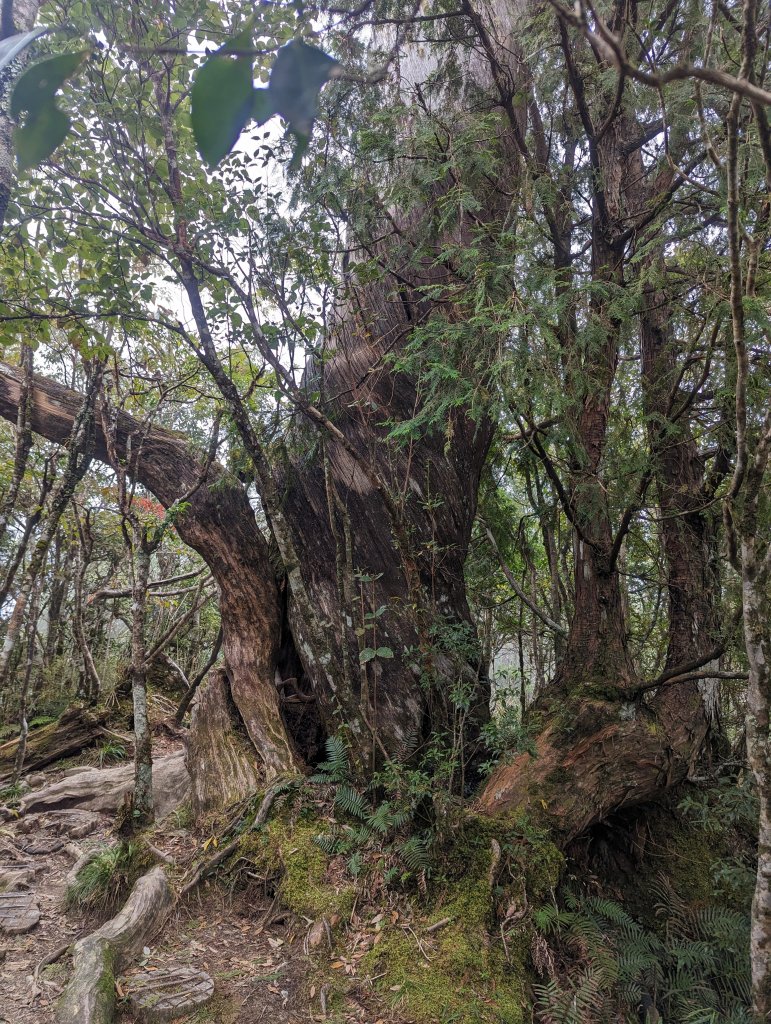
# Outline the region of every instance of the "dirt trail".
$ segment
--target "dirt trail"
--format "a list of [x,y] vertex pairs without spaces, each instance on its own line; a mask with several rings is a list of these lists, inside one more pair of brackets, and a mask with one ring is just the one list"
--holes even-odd
[[[297,1024],[328,1019],[324,1011],[326,995],[322,985],[313,985],[313,960],[307,955],[307,936],[312,922],[285,912],[264,894],[260,885],[233,893],[214,881],[204,883],[173,911],[160,936],[132,965],[127,965],[118,985],[119,998],[130,991],[132,975],[180,964],[209,972],[215,983],[214,1001],[178,1021],[188,1024]],[[34,891],[41,913],[40,921],[29,933],[13,936],[0,933],[0,1024],[54,1024],[56,1002],[69,978],[70,960],[65,954],[54,964],[43,968],[35,981],[35,969],[46,956],[100,924],[82,913],[63,910],[67,874],[73,866],[73,855],[64,849],[73,840],[63,833],[55,815],[41,815],[8,822],[0,826],[0,859],[6,863],[18,857],[41,868],[27,886]],[[200,850],[201,840],[171,818],[154,832],[153,845],[177,867],[170,867],[171,874],[181,873]],[[94,832],[75,841],[82,851],[114,840],[111,820],[105,816],[94,817]],[[336,1020],[372,1024],[379,1019],[352,1000],[346,1009],[336,1006]],[[137,1020],[124,998],[119,999],[117,1024],[133,1024]],[[27,852],[37,846],[41,853]],[[49,782],[58,776],[50,772]]]
[[[42,972],[36,984],[34,978],[35,968],[47,954],[78,937],[85,923],[81,915],[63,913],[62,903],[66,887],[66,877],[73,865],[73,857],[63,849],[71,840],[66,836],[56,836],[54,824],[26,835],[19,831],[20,822],[7,824],[0,830],[3,860],[7,863],[13,860],[13,853],[16,849],[24,861],[40,869],[28,886],[34,892],[41,911],[40,923],[27,933],[19,935],[0,935],[0,1021],[10,1024],[54,1024],[54,1003],[62,990],[65,971],[59,964]],[[77,840],[77,845],[84,851],[97,843],[106,842],[109,832],[108,821],[104,818],[101,826],[86,839]],[[40,853],[25,852],[26,846],[42,848]],[[59,848],[42,853],[46,846]]]

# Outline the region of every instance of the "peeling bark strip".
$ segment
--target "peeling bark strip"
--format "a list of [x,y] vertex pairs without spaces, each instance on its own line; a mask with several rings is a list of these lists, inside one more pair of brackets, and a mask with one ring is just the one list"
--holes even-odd
[[[296,772],[299,762],[282,720],[274,680],[280,628],[278,595],[265,541],[258,528],[243,487],[216,463],[209,468],[206,484],[196,489],[189,500],[189,511],[179,517],[175,525],[181,538],[204,558],[218,584],[224,635],[223,648],[234,700],[248,732],[269,774]],[[125,458],[130,437],[142,437],[141,460],[129,467],[130,473],[167,507],[191,490],[200,478],[204,460],[191,451],[184,436],[156,427],[148,430],[126,413],[117,414],[116,447],[120,458]],[[53,441],[63,442],[68,436],[82,399],[77,393],[36,375],[32,393],[31,424],[33,431]],[[0,416],[15,423],[24,375],[17,369],[0,362]],[[97,424],[93,455],[104,462],[109,462],[106,438]]]
[[120,913],[95,932],[75,943],[73,950],[72,976],[56,1010],[56,1024],[113,1024],[115,1009],[115,976],[123,961],[140,950],[163,923],[172,905],[172,894],[162,867],[154,867],[137,881]]

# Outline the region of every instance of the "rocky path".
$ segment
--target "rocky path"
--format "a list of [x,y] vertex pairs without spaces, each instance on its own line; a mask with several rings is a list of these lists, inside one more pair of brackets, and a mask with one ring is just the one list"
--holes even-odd
[[[66,879],[79,852],[94,844],[107,841],[109,820],[94,814],[86,837],[82,833],[87,823],[76,813],[72,815],[42,815],[12,823],[6,823],[0,830],[0,855],[5,871],[18,878],[11,891],[28,894],[39,908],[39,922],[19,934],[9,934],[0,926],[0,1021],[10,1024],[54,1024],[53,1010],[55,1002],[62,990],[66,974],[61,965],[56,964],[36,974],[36,968],[47,955],[78,937],[84,923],[77,916],[64,915],[62,904],[67,884]],[[27,832],[29,824],[35,827]]]

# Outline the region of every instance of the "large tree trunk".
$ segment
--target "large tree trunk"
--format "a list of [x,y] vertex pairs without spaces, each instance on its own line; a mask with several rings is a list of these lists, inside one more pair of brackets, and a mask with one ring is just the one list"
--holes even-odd
[[[265,539],[259,530],[243,487],[216,464],[209,467],[206,482],[191,494],[188,511],[175,522],[180,536],[206,560],[218,585],[224,636],[224,653],[234,699],[249,734],[269,774],[296,770],[298,758],[281,718],[275,675],[280,623],[278,593]],[[167,507],[195,488],[205,469],[198,457],[191,453],[183,436],[155,427],[149,431],[125,413],[118,414],[116,441],[119,456],[125,457],[129,438],[134,437],[134,454],[128,471]],[[66,439],[81,403],[81,395],[36,375],[32,395],[31,425],[34,432],[59,443]],[[15,422],[24,375],[16,368],[0,363],[0,415]],[[109,461],[106,439],[97,428],[94,455],[103,461]]]
[[[466,597],[463,571],[476,509],[477,489],[491,435],[490,422],[475,422],[463,411],[454,415],[446,435],[437,425],[403,447],[387,440],[386,420],[399,422],[414,416],[421,408],[413,379],[386,368],[385,358],[431,310],[417,302],[406,301],[393,278],[359,293],[338,322],[334,356],[305,382],[308,389],[343,398],[326,401],[322,408],[343,434],[354,453],[335,439],[320,442],[309,427],[296,426],[304,441],[285,468],[279,487],[284,495],[281,513],[301,559],[302,586],[290,588],[289,621],[328,729],[359,722],[359,754],[406,758],[432,733],[451,732],[457,711],[450,692],[454,683],[466,688],[469,708],[459,759],[459,785],[480,725],[488,716],[489,688]],[[342,642],[326,644],[324,660],[318,658],[308,635],[319,627],[340,637]],[[365,660],[368,652],[385,648],[385,656]],[[303,450],[316,445],[317,457],[309,460]],[[382,482],[382,491],[373,484],[372,475]]]
[[192,804],[196,818],[220,810],[249,797],[259,789],[261,778],[249,743],[239,726],[237,714],[233,711],[227,674],[218,668],[210,672],[200,689],[192,714],[186,753],[186,762],[192,781]]

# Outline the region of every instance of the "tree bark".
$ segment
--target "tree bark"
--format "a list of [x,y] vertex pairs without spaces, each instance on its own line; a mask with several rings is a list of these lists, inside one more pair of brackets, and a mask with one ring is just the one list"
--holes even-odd
[[[218,585],[224,636],[223,647],[234,699],[249,734],[269,774],[296,771],[300,761],[281,718],[275,683],[275,665],[279,639],[280,615],[277,589],[265,539],[260,532],[243,487],[217,464],[210,466],[207,479],[190,497],[188,510],[175,523],[180,537],[206,560]],[[128,438],[142,438],[141,455],[127,470],[167,507],[191,490],[200,478],[205,461],[190,450],[184,437],[154,426],[149,431],[127,414],[117,414],[116,444],[120,457],[126,458]],[[32,396],[31,425],[35,432],[60,443],[66,439],[81,401],[80,395],[50,380],[35,375]],[[0,363],[0,415],[15,422],[23,378],[17,369]],[[98,423],[94,443],[94,456],[109,463],[106,439]]]
[[260,774],[243,729],[239,725],[236,712],[232,704],[227,673],[220,669],[210,672],[204,684],[199,688],[192,714],[186,753],[186,761],[192,781],[192,798],[194,814],[198,817],[223,809],[254,794],[260,786]]
[[[717,572],[717,528],[704,480],[704,463],[697,446],[679,387],[675,343],[672,333],[673,311],[666,291],[648,285],[644,291],[640,328],[642,380],[653,476],[656,483],[660,510],[663,548],[667,569],[668,615],[668,645],[664,671],[668,671],[714,649],[721,637],[718,616],[719,578]],[[653,702],[663,723],[687,743],[682,756],[691,758],[700,751],[711,724],[717,723],[718,682],[707,678],[660,689]],[[656,258],[656,270],[663,271],[663,260]]]

